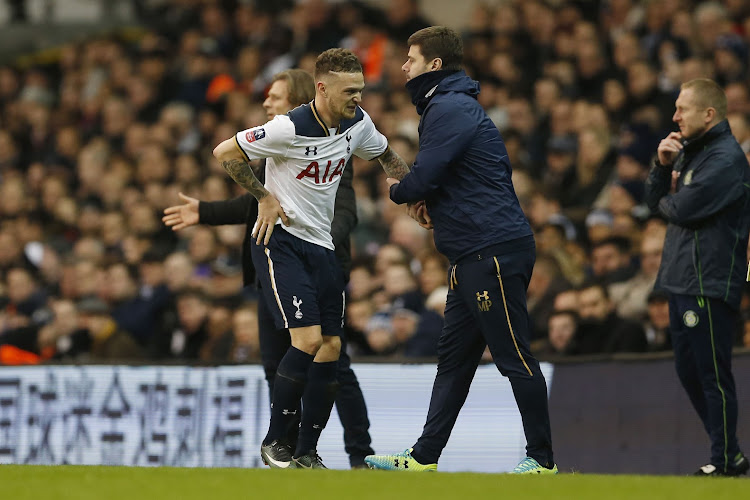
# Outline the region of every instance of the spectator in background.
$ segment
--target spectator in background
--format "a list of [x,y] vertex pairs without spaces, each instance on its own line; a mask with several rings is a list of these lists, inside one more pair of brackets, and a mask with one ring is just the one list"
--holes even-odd
[[635,213],[642,204],[644,197],[644,183],[640,180],[628,180],[630,181],[617,180],[610,185],[607,191],[607,199],[606,208],[612,213],[614,217],[623,216],[630,216]]
[[172,328],[159,331],[151,340],[149,348],[152,356],[159,359],[198,360],[202,348],[209,337],[208,325],[210,308],[210,300],[205,293],[199,289],[189,288],[179,294],[176,301],[177,313],[176,323]]
[[84,361],[90,351],[92,342],[90,332],[83,327],[79,311],[74,301],[66,299],[55,299],[50,301],[49,306],[52,313],[52,318],[49,324],[45,325],[43,329],[49,328],[53,330],[48,335],[54,339],[55,353],[52,359],[66,361]]
[[640,324],[631,320],[619,317],[604,285],[597,283],[583,284],[579,292],[579,313],[581,321],[578,331],[575,354],[584,354],[613,353],[622,352],[645,352],[647,348],[647,343],[644,331]]
[[575,311],[567,310],[553,311],[548,318],[547,329],[547,338],[537,342],[536,349],[540,356],[557,356],[570,355],[576,352],[577,331],[579,322],[579,316]]
[[144,350],[127,331],[122,330],[111,315],[109,306],[99,298],[85,298],[78,303],[77,308],[81,321],[82,326],[88,331],[91,343],[90,350],[91,359],[99,361],[112,361],[142,359],[144,355]]
[[546,145],[547,154],[546,159],[547,168],[542,175],[542,186],[564,207],[573,206],[577,201],[572,195],[568,187],[576,183],[576,170],[575,165],[577,150],[577,143],[575,137],[568,135],[552,137]]
[[672,335],[670,330],[669,317],[669,293],[662,290],[653,290],[647,297],[647,319],[645,323],[645,330],[649,351],[667,351],[672,350]]
[[613,229],[614,223],[614,218],[609,210],[603,209],[594,209],[585,217],[585,224],[587,239],[592,245],[611,237],[614,233]]
[[631,98],[628,105],[630,115],[629,122],[634,123],[647,123],[652,130],[658,133],[669,128],[669,120],[664,118],[671,114],[674,96],[664,93],[658,86],[658,73],[653,66],[644,60],[638,60],[631,63],[627,68],[627,87]]
[[385,313],[380,312],[372,315],[368,321],[365,330],[365,334],[369,348],[373,354],[380,356],[388,356],[392,355],[397,347],[394,337],[393,328],[393,323],[390,316]]
[[260,348],[257,313],[257,307],[249,304],[241,307],[234,311],[232,318],[232,336],[233,342],[230,349],[228,361],[235,363],[243,363],[256,362],[260,361]]
[[389,242],[398,245],[403,248],[412,256],[418,256],[426,250],[428,246],[427,238],[424,230],[411,218],[404,214],[395,218],[391,223],[391,228],[389,236]]
[[553,304],[553,312],[562,311],[566,310],[577,311],[579,310],[579,291],[575,288],[571,288],[569,289],[560,291],[555,296]]
[[193,263],[189,255],[185,252],[174,252],[166,257],[164,261],[164,282],[171,295],[175,296],[194,284],[193,281],[195,274]]
[[385,13],[387,20],[387,28],[390,38],[396,40],[405,40],[413,33],[432,24],[419,14],[419,4],[418,0],[389,0]]
[[8,270],[7,275],[7,296],[9,301],[5,308],[6,313],[4,331],[15,328],[41,324],[47,319],[46,308],[47,294],[39,285],[36,279],[29,270],[23,267],[15,267]]
[[[539,228],[535,234],[540,254],[545,254],[554,260],[559,269],[561,276],[561,280],[566,281],[570,284],[576,286],[580,285],[585,278],[585,271],[579,256],[584,251],[575,241],[576,230],[567,218],[551,216],[548,223]],[[584,253],[583,258],[587,258]]]
[[167,306],[169,296],[165,288],[161,288],[155,293],[141,293],[138,281],[139,275],[136,269],[123,263],[115,263],[107,268],[106,297],[112,308],[111,313],[119,328],[130,333],[142,347],[149,344],[156,329],[160,312]]
[[[72,301],[65,299],[50,299],[37,315],[37,322],[17,326],[0,332],[0,364],[34,364],[48,360],[67,361],[83,360],[88,352],[91,344],[88,332],[79,327],[78,315],[75,306]],[[1,323],[7,313],[1,312],[0,316]]]
[[368,298],[375,288],[374,277],[370,261],[359,260],[354,262],[350,274],[350,279],[347,287],[348,297],[352,300],[359,300]]
[[527,292],[527,304],[532,326],[531,342],[547,338],[547,329],[548,319],[553,309],[554,299],[558,291],[569,287],[562,276],[555,261],[541,253],[536,261]]
[[367,338],[368,324],[375,311],[374,305],[369,296],[360,296],[357,298],[352,297],[347,301],[345,319],[345,332],[347,339],[347,349],[351,356],[359,355],[362,356],[373,354]]
[[388,301],[392,309],[398,309],[407,308],[417,313],[421,312],[423,305],[423,299],[418,287],[416,279],[413,273],[409,267],[403,264],[395,264],[390,266],[385,270],[384,277],[384,290]]
[[417,357],[424,358],[437,356],[437,348],[438,342],[444,323],[445,307],[448,290],[448,286],[440,286],[432,291],[427,297],[425,301],[425,307],[419,316],[419,320],[414,333],[407,341],[404,348],[404,357]]
[[578,138],[578,154],[576,168],[576,182],[570,187],[571,193],[571,199],[576,200],[574,205],[566,210],[566,214],[576,223],[581,223],[586,218],[589,208],[594,202],[602,189],[605,185],[615,166],[616,154],[610,143],[610,136],[608,131],[592,127],[587,127],[580,131]]
[[646,308],[647,298],[653,289],[656,278],[661,261],[661,257],[664,244],[664,234],[644,237],[640,246],[640,268],[634,276],[626,281],[612,283],[609,287],[609,293],[616,306],[617,313],[622,317],[638,320],[643,320],[647,312]]
[[750,118],[747,114],[739,113],[727,114],[727,118],[733,135],[746,155],[750,150]]
[[612,236],[594,243],[591,253],[591,263],[592,275],[594,279],[609,286],[616,283],[621,283],[630,279],[634,276],[636,271],[632,263],[630,253],[630,243],[627,239],[616,236]]
[[420,266],[420,270],[417,278],[419,283],[419,288],[421,293],[425,300],[436,290],[447,285],[447,276],[449,263],[443,255],[435,251],[426,251],[419,258]]

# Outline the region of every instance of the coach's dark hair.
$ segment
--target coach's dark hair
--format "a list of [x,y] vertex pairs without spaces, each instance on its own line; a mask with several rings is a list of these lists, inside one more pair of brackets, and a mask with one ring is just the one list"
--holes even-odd
[[362,66],[357,56],[351,51],[347,49],[337,48],[333,48],[325,51],[320,54],[316,60],[315,67],[315,80],[326,74],[331,72],[352,73],[363,73]]
[[408,46],[419,46],[420,52],[427,62],[439,57],[442,61],[442,69],[447,70],[460,70],[463,57],[463,45],[460,35],[453,29],[443,26],[432,26],[420,30],[411,35],[407,42]]
[[273,75],[272,83],[281,80],[287,82],[288,94],[288,101],[294,107],[308,103],[314,99],[315,95],[315,86],[314,79],[307,71],[299,69],[289,69]]

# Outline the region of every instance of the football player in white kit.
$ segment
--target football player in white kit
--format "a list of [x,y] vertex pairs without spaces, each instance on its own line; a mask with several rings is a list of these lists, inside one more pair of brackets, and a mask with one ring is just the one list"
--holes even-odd
[[[278,367],[272,398],[271,423],[261,448],[261,456],[267,465],[277,468],[325,468],[316,450],[318,439],[330,416],[337,388],[336,366],[340,351],[344,309],[344,282],[336,260],[330,230],[337,187],[348,159],[352,154],[367,160],[378,158],[388,176],[402,179],[410,168],[388,145],[386,138],[378,132],[368,114],[358,106],[365,85],[361,64],[351,50],[329,49],[318,57],[315,70],[316,92],[314,100],[260,126],[239,132],[215,148],[214,155],[233,179],[251,193],[259,201],[258,218],[252,233],[257,242],[251,250],[253,262],[262,283],[262,291],[273,308],[277,328],[289,328],[292,344]],[[302,401],[302,417],[296,451],[281,442],[289,421],[296,413],[300,397]],[[254,175],[247,161],[266,158],[266,185],[262,185]]]

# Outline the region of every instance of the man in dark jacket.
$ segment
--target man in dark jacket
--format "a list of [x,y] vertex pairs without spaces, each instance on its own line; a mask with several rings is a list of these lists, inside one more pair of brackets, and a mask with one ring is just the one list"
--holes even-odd
[[479,86],[460,69],[463,53],[461,38],[454,30],[437,26],[417,31],[408,39],[409,51],[407,61],[402,68],[408,77],[406,86],[421,117],[419,128],[419,152],[410,172],[400,180],[388,179],[392,202],[414,204],[409,213],[427,227],[434,223],[435,247],[451,261],[444,327],[438,345],[438,367],[426,423],[421,436],[413,448],[399,454],[366,457],[366,461],[372,468],[419,471],[434,470],[465,400],[484,349],[488,345],[499,371],[509,378],[521,414],[527,442],[527,457],[514,469],[513,473],[546,474],[557,473],[552,453],[546,382],[538,363],[529,350],[530,324],[526,303],[526,293],[535,259],[535,244],[532,232],[514,191],[507,151],[498,131],[477,100]]
[[722,475],[735,476],[746,473],[750,465],[740,449],[736,434],[738,412],[734,379],[731,370],[731,353],[746,270],[745,260],[750,224],[750,168],[741,148],[732,135],[726,118],[727,100],[723,91],[713,80],[698,79],[682,84],[673,119],[681,130],[670,133],[660,144],[657,151],[658,157],[646,184],[646,200],[651,210],[660,214],[669,222],[659,271],[655,287],[670,292],[670,321],[678,376],[711,439],[711,460],[698,470],[695,475]]
[[631,352],[646,352],[648,344],[643,327],[635,321],[620,317],[617,313],[608,293],[606,286],[600,282],[591,282],[583,285],[579,291],[579,310],[580,322],[577,329],[573,354],[589,354]]
[[[179,229],[200,223],[212,225],[233,224],[246,224],[247,228],[242,251],[244,286],[256,285],[256,274],[251,258],[250,250],[253,240],[251,233],[258,214],[258,202],[250,192],[227,201],[204,202],[179,193],[185,204],[165,209],[164,222],[175,229]],[[346,350],[342,348],[338,364],[338,381],[340,385],[336,397],[336,407],[344,429],[345,448],[350,457],[351,467],[361,467],[365,456],[372,452],[366,403]],[[351,162],[344,170],[335,199],[335,213],[331,228],[336,257],[348,282],[351,265],[350,234],[357,222],[355,196],[352,185],[353,171]],[[264,104],[269,120],[313,99],[315,92],[313,78],[306,71],[294,69],[276,74]],[[290,336],[288,330],[276,330],[268,306],[262,294],[258,294],[258,321],[261,356],[269,391],[273,394],[273,385],[279,363],[290,346]],[[289,441],[295,442],[299,420],[290,426]],[[261,167],[255,173],[260,181],[264,180],[264,172]]]

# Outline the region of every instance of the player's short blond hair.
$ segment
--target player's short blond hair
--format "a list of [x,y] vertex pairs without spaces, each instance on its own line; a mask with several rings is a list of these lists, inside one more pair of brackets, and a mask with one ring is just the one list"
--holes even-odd
[[363,71],[361,63],[356,55],[351,50],[340,48],[333,48],[325,51],[320,54],[316,60],[315,67],[315,72],[314,76],[316,81],[325,75],[332,72],[343,73],[362,73]]
[[727,99],[724,91],[715,81],[705,78],[700,78],[691,80],[682,84],[681,90],[692,89],[696,105],[703,109],[714,108],[717,120],[720,121],[726,118],[727,110]]

